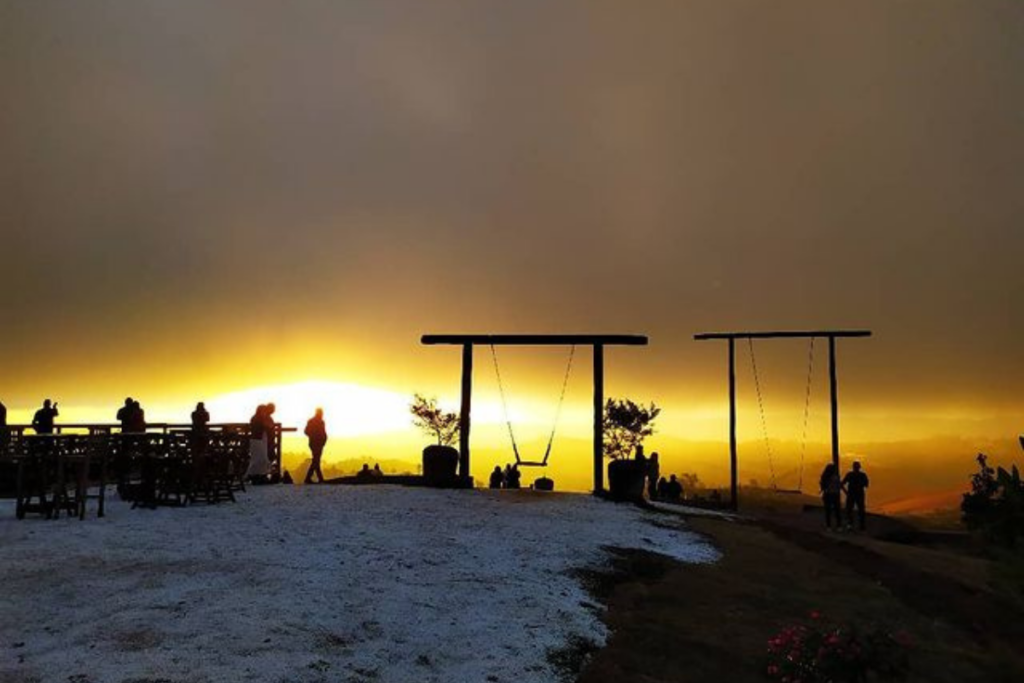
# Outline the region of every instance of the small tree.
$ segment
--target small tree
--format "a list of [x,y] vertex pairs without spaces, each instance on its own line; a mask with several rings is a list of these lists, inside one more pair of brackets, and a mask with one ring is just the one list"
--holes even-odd
[[613,459],[628,458],[645,439],[654,433],[654,421],[662,410],[653,403],[646,407],[639,405],[628,399],[617,400],[609,398],[605,404],[603,422],[604,441],[603,446],[605,455]]
[[[971,491],[963,496],[961,507],[963,521],[970,529],[982,532],[990,541],[1013,548],[1024,535],[1024,486],[1018,469],[1015,465],[1008,471],[1001,467],[997,470],[988,466],[986,454],[978,454],[976,459],[980,470],[971,476]],[[1020,442],[1024,449],[1024,437]]]
[[445,412],[438,406],[436,397],[428,398],[416,393],[410,406],[414,425],[425,433],[434,437],[440,446],[452,446],[458,438],[460,429],[458,413],[450,412]]

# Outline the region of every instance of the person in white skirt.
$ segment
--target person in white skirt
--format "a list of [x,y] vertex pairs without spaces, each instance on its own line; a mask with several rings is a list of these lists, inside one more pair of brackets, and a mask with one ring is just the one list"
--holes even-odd
[[265,481],[270,472],[269,447],[269,435],[266,428],[267,418],[267,406],[259,405],[250,421],[249,446],[249,453],[250,459],[246,477],[255,482],[261,480]]

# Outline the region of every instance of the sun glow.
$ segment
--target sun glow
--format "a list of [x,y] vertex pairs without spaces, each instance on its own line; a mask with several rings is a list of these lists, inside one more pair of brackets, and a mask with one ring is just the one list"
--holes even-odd
[[354,384],[325,381],[306,381],[298,383],[254,388],[220,395],[206,403],[214,421],[247,421],[258,404],[272,402],[278,407],[274,418],[283,425],[301,428],[318,407],[323,408],[332,434],[343,437],[353,437],[401,431],[409,428],[409,397],[401,393]]

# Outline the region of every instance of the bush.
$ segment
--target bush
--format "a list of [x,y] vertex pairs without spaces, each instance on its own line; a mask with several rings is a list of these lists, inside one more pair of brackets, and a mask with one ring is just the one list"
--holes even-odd
[[867,681],[869,675],[880,680],[904,680],[909,672],[909,650],[912,642],[906,633],[900,632],[894,635],[878,627],[866,632],[850,626],[839,625],[822,619],[817,612],[811,612],[810,623],[789,625],[768,641],[768,660],[765,673],[770,680],[786,683],[855,683]]
[[969,529],[980,532],[987,540],[1000,545],[1014,548],[1024,535],[1024,488],[1018,468],[1014,465],[1009,472],[1001,467],[996,470],[987,465],[987,455],[979,453],[976,459],[979,469],[971,478],[971,491],[963,496],[961,504],[962,519]]

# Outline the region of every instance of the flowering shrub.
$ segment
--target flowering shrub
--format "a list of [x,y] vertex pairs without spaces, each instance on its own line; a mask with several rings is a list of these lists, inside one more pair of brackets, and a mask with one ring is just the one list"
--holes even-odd
[[809,624],[789,625],[768,641],[768,659],[766,672],[769,679],[783,683],[856,683],[869,680],[868,676],[881,680],[902,680],[908,672],[910,637],[904,632],[893,634],[881,629],[862,631],[852,627],[835,624],[821,618],[819,612],[811,612]]

